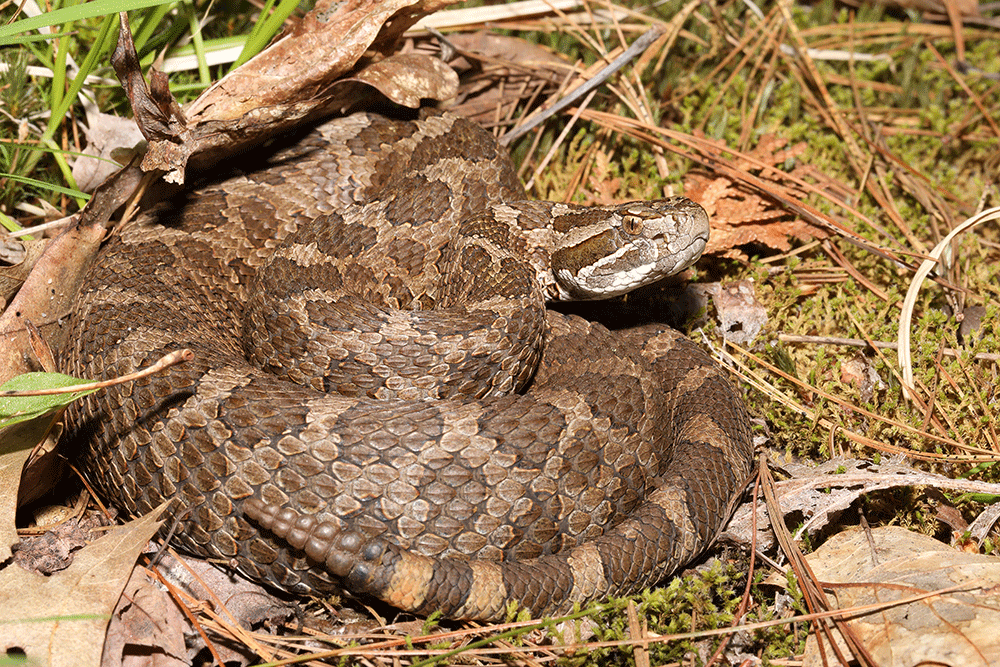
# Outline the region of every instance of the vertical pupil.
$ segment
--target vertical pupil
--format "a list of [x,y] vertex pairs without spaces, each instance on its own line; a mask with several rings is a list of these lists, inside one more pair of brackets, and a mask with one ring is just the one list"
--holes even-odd
[[635,217],[630,216],[623,219],[623,226],[625,231],[630,234],[638,234],[642,228],[641,220]]

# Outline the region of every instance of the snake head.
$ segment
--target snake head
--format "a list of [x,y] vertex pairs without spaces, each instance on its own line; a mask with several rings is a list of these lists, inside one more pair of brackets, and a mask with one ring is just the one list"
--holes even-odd
[[552,253],[552,267],[560,299],[571,300],[602,299],[620,295],[679,272],[691,265],[700,257],[709,237],[709,217],[701,206],[687,198],[676,197],[652,201],[632,202],[600,209],[588,208],[572,209],[557,221],[556,229],[563,232],[561,241]]

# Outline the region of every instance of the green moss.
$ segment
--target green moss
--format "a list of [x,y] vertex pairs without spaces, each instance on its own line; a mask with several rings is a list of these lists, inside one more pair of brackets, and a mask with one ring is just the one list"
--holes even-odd
[[[645,592],[635,599],[640,625],[645,625],[650,635],[672,635],[727,627],[732,624],[745,582],[745,573],[735,564],[716,560],[697,573],[674,578],[663,586]],[[684,639],[650,644],[648,651],[651,664],[664,664],[689,660],[692,655],[710,654],[719,642],[718,636],[704,639]],[[620,602],[618,610],[595,617],[593,641],[619,641],[629,637],[624,601]],[[631,646],[592,649],[580,663],[581,655],[566,664],[611,665],[635,665]]]

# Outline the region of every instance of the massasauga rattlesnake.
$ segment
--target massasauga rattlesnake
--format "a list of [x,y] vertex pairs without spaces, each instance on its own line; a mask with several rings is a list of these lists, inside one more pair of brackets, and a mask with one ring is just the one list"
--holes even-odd
[[546,299],[600,298],[680,270],[698,258],[708,234],[707,218],[700,207],[682,198],[599,209],[527,201],[508,158],[488,133],[469,122],[442,114],[409,123],[358,113],[234,162],[225,176],[131,222],[106,244],[88,278],[76,314],[69,368],[81,377],[105,378],[133,371],[178,348],[191,348],[196,359],[157,376],[88,396],[70,417],[90,481],[129,515],[143,513],[172,498],[174,514],[186,512],[179,539],[188,550],[234,563],[243,573],[296,593],[346,588],[422,614],[440,609],[448,617],[497,619],[511,600],[539,615],[566,610],[575,602],[634,591],[654,583],[708,546],[723,525],[752,467],[748,417],[723,371],[687,339],[667,327],[651,326],[611,333],[602,326],[545,310]]

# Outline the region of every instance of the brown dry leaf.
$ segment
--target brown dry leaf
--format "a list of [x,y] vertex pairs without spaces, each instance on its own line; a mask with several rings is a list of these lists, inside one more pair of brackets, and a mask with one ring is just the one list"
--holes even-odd
[[[177,599],[144,567],[136,566],[119,601],[108,629],[102,665],[106,667],[127,667],[131,665],[188,665],[206,645]],[[289,605],[278,600],[262,587],[247,580],[222,571],[206,561],[192,558],[175,557],[168,552],[158,562],[156,568],[162,577],[194,599],[207,601],[216,616],[235,627],[250,628],[264,622],[279,624],[290,619],[295,613]],[[256,664],[252,645],[212,634],[212,649],[227,666]],[[258,647],[258,656],[266,661],[274,659],[274,655],[263,648]]]
[[2,260],[10,265],[0,266],[0,304],[5,304],[16,292],[20,287],[50,241],[46,239],[2,239],[6,257]]
[[[701,204],[712,218],[712,233],[704,254],[722,254],[728,257],[745,258],[745,254],[737,247],[751,243],[760,244],[783,252],[791,249],[790,239],[807,240],[826,237],[830,233],[793,216],[781,205],[760,195],[753,189],[722,176],[712,176],[693,169],[685,179],[685,195]],[[730,165],[733,169],[758,173],[761,164],[776,166],[797,158],[807,149],[804,142],[786,149],[787,140],[775,135],[764,135],[752,151],[736,157]]]
[[[63,320],[77,292],[84,273],[104,234],[103,227],[97,226],[78,229],[70,228],[50,243],[9,306],[0,317],[0,331],[4,344],[0,349],[0,384],[21,373],[42,369],[26,325],[35,323],[42,329],[50,346],[59,349],[64,327]],[[58,414],[13,425],[9,430],[0,432],[0,468],[8,478],[0,493],[0,522],[9,522],[12,530],[16,507],[39,497],[54,487],[63,459],[52,454],[53,448],[47,445],[45,455],[34,459],[32,466],[22,469],[32,449],[50,433],[53,423]],[[0,538],[0,557],[5,552],[8,540]]]
[[39,535],[28,535],[22,538],[18,544],[14,545],[14,562],[28,572],[45,576],[64,570],[72,564],[74,554],[103,533],[95,534],[96,529],[107,525],[107,517],[98,512],[86,512],[82,518],[71,517],[55,525]]
[[183,184],[190,161],[196,169],[205,169],[238,150],[336,111],[344,111],[364,100],[372,85],[395,102],[416,108],[422,98],[449,99],[456,95],[457,79],[454,72],[432,57],[416,54],[392,55],[403,32],[420,18],[458,0],[356,0],[338,3],[322,0],[308,14],[262,52],[217,82],[183,110],[169,94],[165,75],[152,70],[148,87],[144,80],[126,16],[122,13],[117,46],[111,60],[118,77],[123,83],[138,124],[149,143],[142,167],[144,171],[164,171],[167,182]]
[[67,328],[64,321],[66,314],[71,311],[84,276],[105,234],[105,224],[113,214],[137,188],[142,175],[137,168],[126,168],[102,184],[80,216],[79,226],[69,227],[51,241],[12,301],[0,316],[0,336],[5,343],[0,349],[0,384],[19,374],[39,369],[33,355],[25,324],[29,321],[40,329],[49,345],[54,350],[64,349]]
[[102,667],[142,666],[147,667],[183,667],[191,664],[195,652],[186,647],[185,636],[192,629],[183,612],[165,591],[152,582],[143,568],[137,568],[133,570],[116,607],[106,636],[101,663]]
[[419,107],[422,99],[446,100],[455,97],[459,82],[457,74],[440,60],[417,54],[396,54],[366,67],[353,76],[338,81],[336,87],[355,82],[371,86],[395,103],[412,108]]
[[99,664],[107,624],[138,555],[161,525],[155,518],[163,508],[116,529],[76,553],[73,563],[66,569],[47,577],[32,574],[15,565],[9,565],[0,572],[0,645],[5,652],[15,649],[23,651],[29,661],[56,667]]
[[386,54],[395,50],[397,38],[421,17],[456,2],[458,0],[352,0],[345,2],[322,0],[292,28],[276,38],[272,45],[213,85],[185,111],[192,122],[233,120],[255,111],[267,109],[267,115],[273,115],[276,107],[290,106],[301,100],[320,100],[328,85],[351,70],[372,45]]
[[727,283],[712,283],[699,286],[705,292],[712,295],[723,337],[727,340],[745,347],[749,346],[768,322],[767,310],[756,298],[755,286],[753,280],[740,280]]
[[[835,607],[842,609],[892,602],[924,593],[959,586],[959,590],[861,615],[850,614],[848,623],[877,663],[883,667],[914,667],[927,664],[961,667],[991,667],[1000,661],[1000,558],[958,551],[927,536],[894,525],[871,530],[870,537],[862,530],[847,531],[834,536],[807,558],[817,578],[822,582],[851,584],[831,587],[828,597]],[[822,657],[814,635],[809,637],[802,665],[838,664],[831,649],[826,645],[826,663]]]
[[74,163],[72,173],[77,186],[81,191],[90,193],[121,166],[112,160],[112,154],[117,149],[133,147],[143,138],[134,120],[113,115],[95,112],[87,114],[87,124],[84,128],[87,144],[83,151],[84,155],[94,157],[78,157]]
[[17,424],[0,430],[0,562],[6,562],[11,556],[11,546],[19,541],[15,524],[15,520],[20,482],[24,466],[34,446],[43,437],[47,427],[40,424],[38,419]]
[[[152,577],[147,569],[136,566],[112,618],[104,651],[104,667],[148,665],[143,659],[151,659],[154,665],[187,665],[207,645],[191,621],[192,614],[186,614],[174,594],[168,593],[160,582]],[[204,560],[172,556],[168,551],[158,562],[156,568],[160,576],[192,599],[206,601],[222,624],[229,623],[231,628],[251,628],[263,623],[278,625],[295,616],[293,608],[277,599],[261,586],[221,570]],[[257,645],[245,635],[235,639],[213,633],[210,638],[212,651],[228,666],[257,664],[253,649],[257,648],[257,655],[265,661],[274,660],[274,654],[264,647]]]
[[510,117],[519,102],[536,94],[538,85],[549,87],[553,90],[572,68],[572,64],[562,56],[518,37],[498,35],[482,31],[472,33],[448,34],[447,39],[449,44],[457,50],[459,56],[450,61],[449,65],[459,72],[463,80],[461,101],[451,108],[453,112],[486,125]]

